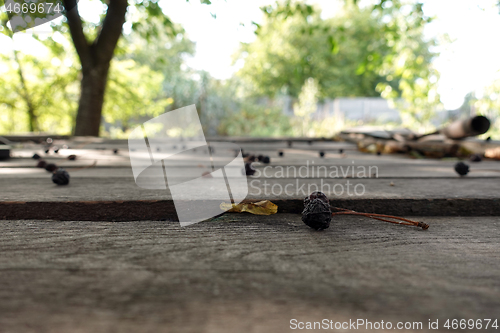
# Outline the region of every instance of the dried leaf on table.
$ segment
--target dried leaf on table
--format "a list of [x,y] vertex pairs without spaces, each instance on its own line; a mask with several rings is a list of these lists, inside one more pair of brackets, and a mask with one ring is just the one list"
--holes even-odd
[[486,149],[486,150],[484,154],[485,157],[488,158],[500,160],[500,147],[495,147],[497,148],[492,148]]
[[402,153],[406,153],[408,150],[408,148],[404,142],[400,142],[392,140],[388,140],[385,144],[383,148],[383,153],[385,154]]
[[253,203],[239,203],[241,204],[221,203],[220,207],[223,211],[240,213],[243,212],[248,212],[252,214],[259,215],[271,215],[277,213],[278,206],[268,200],[263,200],[265,201],[261,201]]

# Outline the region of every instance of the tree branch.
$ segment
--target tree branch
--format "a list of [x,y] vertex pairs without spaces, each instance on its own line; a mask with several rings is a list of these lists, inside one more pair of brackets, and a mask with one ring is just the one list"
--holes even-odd
[[115,48],[122,32],[122,27],[125,21],[125,17],[128,5],[127,0],[114,0],[109,2],[107,12],[101,27],[99,34],[93,43],[96,52],[95,55],[99,62],[107,63],[112,60]]
[[83,68],[87,68],[91,66],[92,59],[91,58],[89,45],[85,35],[83,31],[82,21],[79,14],[77,6],[76,0],[63,0],[65,8],[68,9],[66,13],[67,23],[69,27],[71,36],[77,53],[80,59]]
[[28,108],[29,128],[31,133],[38,130],[37,117],[35,114],[35,108],[31,94],[29,92],[25,78],[22,64],[18,55],[18,51],[14,49],[13,51],[15,60],[18,66],[18,73],[20,80],[21,86],[21,90],[20,94],[24,100]]

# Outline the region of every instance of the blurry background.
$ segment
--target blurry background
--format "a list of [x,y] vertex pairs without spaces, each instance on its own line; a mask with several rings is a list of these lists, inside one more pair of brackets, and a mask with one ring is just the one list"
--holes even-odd
[[[415,131],[426,132],[458,118],[478,114],[489,116],[493,125],[487,136],[500,137],[500,59],[496,34],[500,29],[499,0],[442,0],[438,1],[368,0],[273,1],[261,0],[172,0],[150,1],[130,0],[122,35],[116,46],[109,71],[98,131],[102,137],[125,138],[134,126],[166,111],[196,103],[206,135],[255,136],[285,136],[330,137],[344,128],[362,125],[380,125],[386,128],[407,127]],[[66,18],[61,17],[51,22],[14,34],[10,31],[5,5],[1,1],[0,54],[0,134],[39,133],[93,135],[98,133],[78,128],[77,113],[83,112],[80,99],[82,72],[81,60],[76,52]],[[82,0],[77,4],[83,29],[89,44],[98,39],[108,8],[106,1]]]

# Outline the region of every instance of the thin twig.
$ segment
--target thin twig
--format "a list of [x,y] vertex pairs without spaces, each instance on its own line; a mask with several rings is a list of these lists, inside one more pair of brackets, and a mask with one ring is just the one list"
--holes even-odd
[[[356,215],[363,216],[378,220],[396,224],[409,225],[420,227],[424,230],[428,229],[429,225],[425,223],[412,220],[400,217],[390,215],[370,213],[362,213],[347,209],[336,207],[332,207],[333,209],[340,210],[339,212],[333,212],[332,215]],[[399,221],[393,221],[385,219],[386,218],[393,219]]]

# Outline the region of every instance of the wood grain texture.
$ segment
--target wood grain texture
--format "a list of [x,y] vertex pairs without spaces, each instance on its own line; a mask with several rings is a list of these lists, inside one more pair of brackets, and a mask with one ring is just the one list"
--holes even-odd
[[213,220],[183,228],[172,222],[108,222],[0,221],[0,332],[290,332],[289,320],[293,318],[303,321],[328,319],[339,321],[359,318],[389,321],[420,321],[427,325],[428,320],[454,318],[474,319],[499,317],[500,309],[500,220],[495,217],[465,218],[419,218],[432,226],[426,231],[355,217],[336,217],[329,230],[317,232],[305,226],[298,215],[255,216],[247,214],[227,214]]

